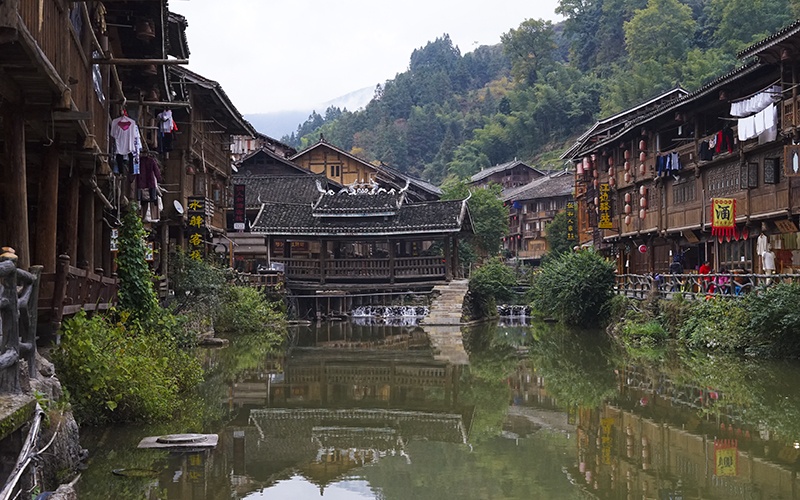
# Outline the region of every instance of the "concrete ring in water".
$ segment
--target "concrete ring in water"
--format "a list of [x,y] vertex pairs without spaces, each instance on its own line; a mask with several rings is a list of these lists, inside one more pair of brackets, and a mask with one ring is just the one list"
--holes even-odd
[[207,435],[192,433],[188,433],[186,434],[173,434],[160,436],[155,440],[159,443],[166,444],[181,444],[200,443],[207,440]]

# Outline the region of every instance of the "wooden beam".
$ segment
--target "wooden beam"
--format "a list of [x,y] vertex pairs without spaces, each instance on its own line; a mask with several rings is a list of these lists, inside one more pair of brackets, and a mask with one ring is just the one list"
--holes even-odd
[[79,216],[79,234],[77,267],[88,270],[93,270],[95,266],[94,256],[95,246],[95,226],[94,221],[95,215],[94,192],[91,186],[81,184],[80,189]]
[[59,146],[57,142],[48,147],[44,147],[39,180],[37,227],[36,225],[34,263],[44,266],[44,272],[51,273],[56,271],[57,245],[58,193],[59,161]]
[[7,213],[3,214],[7,231],[5,236],[7,240],[2,242],[3,246],[10,246],[15,249],[18,256],[17,266],[21,269],[27,270],[30,265],[30,247],[28,221],[26,156],[25,151],[25,129],[24,114],[21,105],[14,105],[7,103],[3,108],[3,138],[5,145],[6,161],[0,164],[0,178],[3,178],[6,190],[4,198]]
[[76,169],[72,169],[71,176],[69,179],[64,213],[62,222],[58,226],[64,230],[63,239],[68,258],[68,261],[77,262],[78,234],[78,209],[80,193],[80,186],[79,175]]
[[184,101],[142,101],[131,99],[122,100],[116,99],[118,100],[110,101],[114,104],[138,104],[146,106],[151,106],[173,108],[191,108],[191,103]]
[[104,64],[125,66],[146,65],[184,65],[189,64],[189,59],[142,59],[120,58],[95,58],[91,60],[93,64]]

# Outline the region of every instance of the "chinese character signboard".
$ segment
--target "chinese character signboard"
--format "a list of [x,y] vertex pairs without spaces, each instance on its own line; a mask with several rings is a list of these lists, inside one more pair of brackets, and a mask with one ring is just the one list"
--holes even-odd
[[613,227],[611,216],[611,206],[610,189],[609,184],[599,184],[599,194],[598,199],[599,203],[598,208],[599,215],[598,224],[598,229],[612,229]]
[[738,444],[736,439],[715,439],[714,446],[715,474],[717,477],[732,476],[738,475]]
[[575,200],[569,200],[566,204],[567,230],[567,240],[572,241],[577,240],[577,225],[575,205]]
[[717,236],[720,238],[726,237],[730,238],[735,237],[735,199],[731,198],[712,198],[712,235]]
[[190,257],[195,260],[203,260],[206,255],[206,246],[204,241],[204,237],[206,229],[206,211],[205,198],[201,197],[189,197],[187,207],[188,227],[188,249]]
[[245,184],[236,184],[234,187],[234,198],[233,202],[234,222],[234,229],[238,231],[244,231],[246,228],[246,209]]

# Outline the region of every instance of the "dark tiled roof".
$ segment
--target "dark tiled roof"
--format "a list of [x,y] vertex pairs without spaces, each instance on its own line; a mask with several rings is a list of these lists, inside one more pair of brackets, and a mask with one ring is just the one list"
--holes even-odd
[[666,106],[670,106],[674,103],[685,98],[690,93],[680,87],[675,87],[643,102],[609,117],[598,121],[578,138],[573,146],[568,149],[561,155],[561,159],[571,159],[575,157],[577,151],[581,150],[586,145],[586,141],[591,137],[605,133],[606,136],[613,134],[612,130],[621,127],[626,128],[630,122],[636,121],[636,117],[648,114],[648,110],[660,109]]
[[221,114],[226,132],[233,134],[255,136],[256,132],[252,125],[248,122],[238,110],[224,91],[219,83],[202,76],[184,67],[174,66],[170,66],[169,71],[188,84],[209,91],[213,96],[216,105]]
[[259,155],[265,155],[275,160],[275,161],[297,170],[301,174],[309,174],[309,171],[282,156],[276,153],[267,147],[263,147],[252,151],[241,158],[236,164],[238,166]]
[[674,112],[685,105],[696,104],[697,101],[715,91],[743,77],[754,73],[764,67],[754,61],[732,70],[726,74],[710,82],[689,94],[663,104],[643,114],[631,119],[625,126],[618,131],[592,144],[584,143],[567,151],[561,158],[568,159],[574,159],[590,151],[594,151],[606,145],[617,141],[629,134],[636,128],[660,116]]
[[800,32],[800,20],[796,20],[796,21],[787,26],[766,38],[748,47],[737,54],[737,58],[742,59],[756,55],[761,51],[769,48]]
[[514,161],[503,163],[481,171],[475,174],[470,178],[471,182],[476,182],[492,175],[492,174],[509,170],[521,165],[538,173],[544,176],[544,173],[535,168],[528,165],[522,161],[514,160]]
[[[397,210],[395,215],[384,217],[315,217],[313,207],[309,204],[265,203],[254,223],[251,232],[278,235],[302,235],[307,236],[330,235],[368,236],[383,235],[401,235],[425,233],[439,233],[458,232],[462,230],[472,231],[466,204],[463,200],[451,200],[434,202],[402,204]],[[351,195],[355,196],[371,196],[369,195]]]
[[382,173],[388,176],[395,176],[405,181],[406,181],[422,190],[434,195],[438,197],[442,195],[441,189],[431,183],[402,172],[386,165],[381,165],[378,169],[378,180],[380,181],[382,177]]
[[335,216],[360,216],[393,215],[397,212],[403,201],[403,194],[393,190],[389,191],[382,190],[369,194],[359,194],[348,188],[344,188],[337,192],[330,191],[320,196],[314,207],[314,215],[318,217]]
[[186,29],[188,25],[186,18],[183,16],[173,12],[168,12],[168,27],[167,31],[168,43],[168,54],[180,59],[188,59],[190,53],[186,36]]
[[559,197],[571,195],[574,189],[574,178],[572,174],[559,174],[537,179],[525,185],[510,190],[503,194],[502,199],[506,201],[528,200],[553,197]]
[[324,186],[327,179],[321,176],[311,175],[288,175],[284,176],[264,175],[254,175],[250,176],[235,176],[232,181],[233,184],[245,184],[246,206],[250,208],[260,207],[262,203],[271,202],[283,202],[291,204],[305,204],[309,206],[320,198],[320,193],[317,187],[317,182],[321,181]]

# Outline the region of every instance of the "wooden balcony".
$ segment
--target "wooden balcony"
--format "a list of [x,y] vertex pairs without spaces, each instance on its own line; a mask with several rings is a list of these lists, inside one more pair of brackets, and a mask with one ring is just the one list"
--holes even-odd
[[315,281],[319,283],[388,282],[395,280],[402,281],[419,281],[444,280],[446,276],[446,265],[442,256],[432,257],[400,257],[393,260],[388,258],[354,259],[337,259],[324,262],[312,259],[284,258],[273,260],[284,265],[284,274],[288,280],[303,281]]
[[[82,5],[61,0],[19,1],[18,12],[22,22],[19,37],[30,59],[28,64],[32,65],[40,75],[45,75],[46,79],[34,82],[29,80],[21,88],[29,99],[36,100],[38,94],[56,90],[61,93],[62,105],[71,108],[72,117],[62,119],[55,118],[55,127],[69,128],[73,123],[87,139],[81,144],[84,148],[107,152],[107,140],[109,121],[108,113],[95,88],[91,60],[93,51],[101,51],[91,31],[91,24],[88,17],[88,13]],[[71,9],[78,9],[73,13],[81,19],[82,32],[78,33],[70,20]],[[109,81],[103,81],[99,90],[107,94],[109,87]],[[110,99],[111,95],[105,94],[104,99]],[[12,71],[12,78],[18,75]]]

